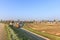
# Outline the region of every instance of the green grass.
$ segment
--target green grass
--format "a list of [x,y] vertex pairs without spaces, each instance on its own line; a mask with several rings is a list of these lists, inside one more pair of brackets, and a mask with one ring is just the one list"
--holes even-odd
[[27,34],[23,32],[23,31],[12,26],[8,26],[12,29],[13,29],[13,30],[19,39],[20,40],[32,40],[31,37],[30,39],[28,35],[27,37]]
[[7,27],[7,25],[5,25],[5,29],[7,34],[7,40],[10,40],[9,34],[8,30],[9,31]]
[[43,32],[39,32],[41,31],[33,30],[32,28],[28,28],[25,24],[24,27],[22,27],[30,31],[43,36],[49,38],[51,40],[60,40],[60,37],[50,34]]
[[[8,37],[7,36],[8,40],[14,40],[12,39],[19,40],[15,33],[14,32],[9,26],[7,26],[5,27]],[[12,37],[11,38],[11,36],[12,36]]]

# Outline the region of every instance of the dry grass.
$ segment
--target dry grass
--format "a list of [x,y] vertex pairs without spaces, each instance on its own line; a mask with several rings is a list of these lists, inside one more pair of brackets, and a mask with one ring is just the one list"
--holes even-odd
[[26,26],[29,28],[31,28],[38,31],[43,32],[44,32],[55,35],[60,36],[60,23],[59,22],[57,23],[26,23]]

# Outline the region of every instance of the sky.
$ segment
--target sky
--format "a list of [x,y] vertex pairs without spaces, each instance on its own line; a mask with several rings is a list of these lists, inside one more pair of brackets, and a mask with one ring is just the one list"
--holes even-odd
[[12,19],[17,20],[15,19],[26,20],[40,20],[47,19],[45,20],[50,19],[48,20],[56,19],[60,19],[60,0],[0,0],[0,19]]

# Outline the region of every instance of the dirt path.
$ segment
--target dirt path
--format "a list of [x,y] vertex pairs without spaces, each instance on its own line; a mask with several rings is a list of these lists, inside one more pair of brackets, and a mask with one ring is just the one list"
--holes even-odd
[[0,40],[7,40],[7,37],[5,29],[5,25],[1,23],[0,24]]

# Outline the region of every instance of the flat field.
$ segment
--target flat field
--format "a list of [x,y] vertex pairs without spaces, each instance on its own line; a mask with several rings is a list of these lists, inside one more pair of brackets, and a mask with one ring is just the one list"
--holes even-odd
[[[60,22],[56,22],[58,23],[54,22],[53,23],[47,22],[46,23],[44,22],[39,23],[41,22],[34,23],[36,22],[32,23],[25,23],[24,28],[29,29],[27,30],[31,29],[39,32],[45,33],[56,36],[60,37]],[[60,40],[60,38],[58,39]],[[44,35],[43,34],[43,36],[44,36]],[[48,36],[49,36],[49,35],[48,34]],[[57,40],[57,39],[56,38],[56,40]]]

